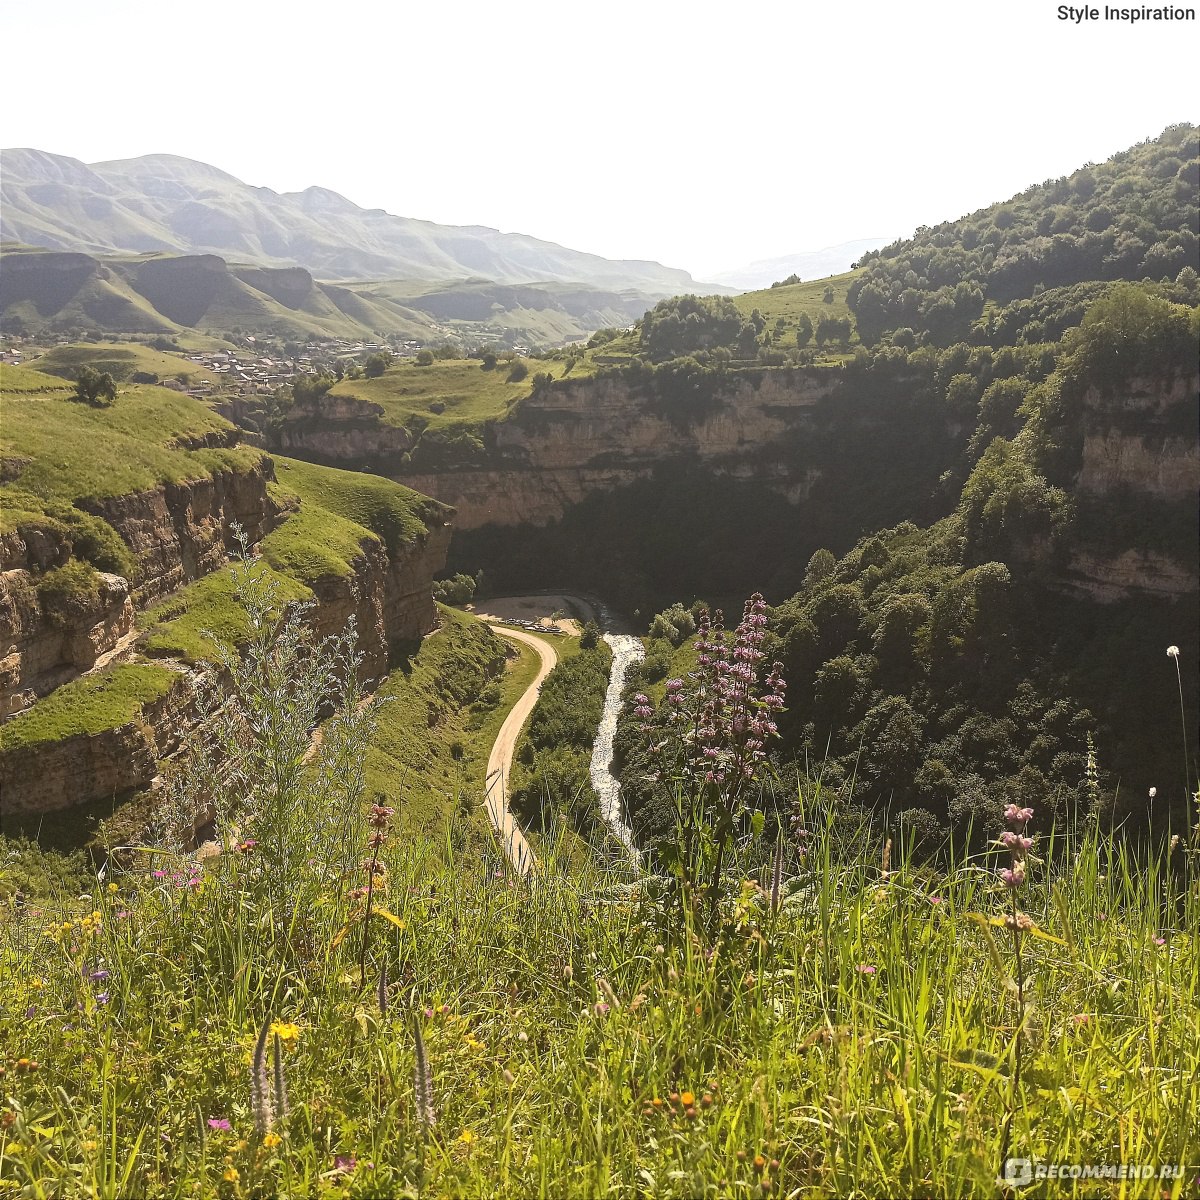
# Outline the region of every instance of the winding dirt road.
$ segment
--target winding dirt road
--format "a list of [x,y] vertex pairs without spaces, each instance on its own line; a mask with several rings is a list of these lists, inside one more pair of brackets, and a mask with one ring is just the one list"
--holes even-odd
[[488,760],[485,787],[486,804],[490,820],[515,870],[522,876],[528,875],[534,866],[534,855],[507,805],[507,786],[517,739],[536,702],[543,682],[557,662],[557,654],[553,646],[545,639],[517,630],[491,624],[492,630],[502,637],[532,646],[541,658],[541,666],[534,680],[510,711],[500,729]]

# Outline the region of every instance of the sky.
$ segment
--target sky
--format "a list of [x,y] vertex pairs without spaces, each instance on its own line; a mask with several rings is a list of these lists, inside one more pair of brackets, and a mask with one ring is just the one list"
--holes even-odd
[[608,257],[653,259],[704,276],[756,260],[871,237],[893,238],[978,208],[1199,116],[1189,62],[1200,48],[1197,23],[1062,22],[1050,0],[973,4],[960,0],[724,3],[610,0],[603,3],[341,1],[211,0],[187,6],[171,0],[11,4],[6,13],[1,145],[32,147],[92,162],[164,151],[210,163],[252,184],[289,192],[317,184],[400,215],[526,233]]

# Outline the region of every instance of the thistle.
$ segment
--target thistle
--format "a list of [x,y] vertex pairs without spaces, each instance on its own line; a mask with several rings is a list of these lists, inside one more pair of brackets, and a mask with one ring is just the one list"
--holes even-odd
[[784,856],[783,849],[784,841],[781,833],[777,840],[772,871],[772,881],[770,893],[770,910],[772,914],[778,913],[780,906]]
[[377,993],[377,997],[381,1018],[386,1019],[388,1008],[387,986],[388,988],[388,974],[387,961],[385,957],[381,969]]
[[[285,1120],[289,1112],[289,1106],[282,1057],[281,1037],[277,1031],[272,1034],[273,1020],[269,1015],[264,1021],[259,1033],[252,1058],[251,1073],[251,1106],[256,1130],[263,1138],[269,1133],[275,1123]],[[272,1036],[272,1061],[270,1073],[267,1064],[268,1036]]]
[[251,1104],[256,1130],[263,1137],[270,1129],[273,1115],[270,1100],[270,1085],[266,1067],[266,1048],[271,1019],[269,1015],[264,1021],[259,1033],[252,1059],[251,1074]]
[[429,1132],[436,1124],[433,1096],[432,1078],[419,1020],[414,1023],[415,1043],[414,1090],[418,1118],[423,1135]]
[[273,1108],[273,1117],[275,1121],[283,1121],[287,1117],[289,1110],[285,1080],[283,1069],[280,1037],[277,1032],[273,1038],[273,1075],[274,1085]]

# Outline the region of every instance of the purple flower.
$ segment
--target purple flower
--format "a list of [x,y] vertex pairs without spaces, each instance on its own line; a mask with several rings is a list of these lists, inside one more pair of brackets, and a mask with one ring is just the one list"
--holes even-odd
[[1004,813],[1005,820],[1013,824],[1025,824],[1032,820],[1034,815],[1034,810],[1029,807],[1021,807],[1010,802],[1006,807]]
[[151,872],[154,879],[162,879],[166,877],[167,873],[165,870],[160,869],[156,869]]
[[596,1015],[603,1018],[610,1010],[610,1005],[606,1002],[600,1001],[595,1004],[594,1009]]
[[104,1005],[108,1003],[110,998],[110,993],[106,991],[96,995],[95,999],[97,1004]]
[[334,1161],[334,1170],[348,1174],[353,1172],[357,1165],[357,1159],[352,1155],[337,1155]]
[[95,981],[101,981],[107,979],[109,976],[109,970],[101,968],[89,974],[88,979]]
[[207,1125],[212,1129],[218,1131],[231,1131],[231,1124],[229,1120],[225,1118],[215,1118],[211,1117],[207,1119]]
[[1025,872],[1023,863],[1018,862],[1011,868],[1004,868],[1000,870],[999,877],[1004,886],[1010,889],[1016,889],[1024,882]]

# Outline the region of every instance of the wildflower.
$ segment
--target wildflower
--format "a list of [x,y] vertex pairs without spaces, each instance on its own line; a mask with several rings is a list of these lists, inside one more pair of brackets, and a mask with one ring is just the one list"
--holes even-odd
[[107,979],[109,976],[109,970],[101,968],[89,974],[88,979],[95,981],[101,981]]
[[708,1092],[705,1092],[702,1097],[701,1103],[704,1108],[710,1108],[714,1102],[714,1098],[712,1094]]
[[246,839],[239,843],[236,848],[239,853],[250,853],[255,849],[258,843],[255,838]]
[[272,1131],[267,1133],[263,1139],[263,1146],[269,1149],[273,1148],[281,1144],[282,1140],[281,1136]]
[[1004,886],[1011,890],[1015,890],[1024,882],[1026,870],[1024,862],[1018,862],[1011,868],[1004,868],[1000,870],[999,877]]
[[419,1023],[414,1023],[415,1044],[414,1091],[418,1115],[423,1134],[435,1125],[432,1077],[421,1030]]
[[167,871],[160,869],[156,869],[152,871],[152,877],[156,879],[164,879],[167,875]]
[[1027,807],[1022,807],[1012,803],[1008,803],[1005,808],[1004,813],[1005,820],[1014,824],[1024,824],[1033,819],[1034,813],[1034,809]]
[[610,1005],[604,1001],[600,1001],[595,1004],[594,1008],[595,1014],[599,1017],[604,1017],[610,1010]]
[[357,1166],[357,1159],[352,1155],[337,1155],[334,1160],[334,1170],[342,1173],[349,1174],[353,1172]]
[[1154,940],[1154,944],[1157,946],[1162,946],[1166,944],[1165,938],[1161,937],[1156,937]]
[[517,1040],[522,1043],[527,1043],[529,1039],[527,1033],[522,1030],[517,1034]]
[[1170,657],[1177,660],[1180,654],[1179,647],[1174,645],[1172,645],[1167,648],[1166,654]]
[[756,1169],[761,1172],[766,1167],[766,1160],[764,1156],[759,1154],[754,1157],[753,1163]]
[[933,905],[938,905],[944,902],[943,898],[939,896],[929,896],[927,898],[929,903]]
[[468,1146],[474,1142],[475,1138],[475,1134],[470,1129],[464,1128],[458,1137],[458,1142]]
[[114,894],[118,892],[119,888],[116,883],[110,882],[108,885],[107,889],[110,894]]
[[281,1042],[291,1048],[297,1044],[300,1034],[300,1029],[296,1024],[288,1022],[272,1022],[269,1029],[269,1033],[279,1038]]
[[609,1003],[614,1008],[620,1008],[620,1003],[611,985],[607,979],[601,977],[598,981],[598,987],[603,992]]
[[679,1099],[681,1104],[686,1107],[690,1107],[694,1105],[695,1099],[693,1092],[685,1091],[681,1092]]
[[231,1130],[231,1122],[226,1118],[215,1118],[209,1117],[206,1122],[209,1127],[215,1131],[225,1132]]
[[95,999],[97,1004],[104,1005],[108,1003],[110,999],[110,993],[106,991],[96,995]]
[[1155,799],[1157,792],[1157,788],[1152,786],[1149,789],[1148,795],[1151,800]]
[[228,1182],[237,1182],[240,1177],[238,1170],[230,1164],[223,1172],[223,1179]]
[[868,975],[872,975],[876,973],[877,969],[874,965],[863,963],[857,965],[856,970],[861,974]]

